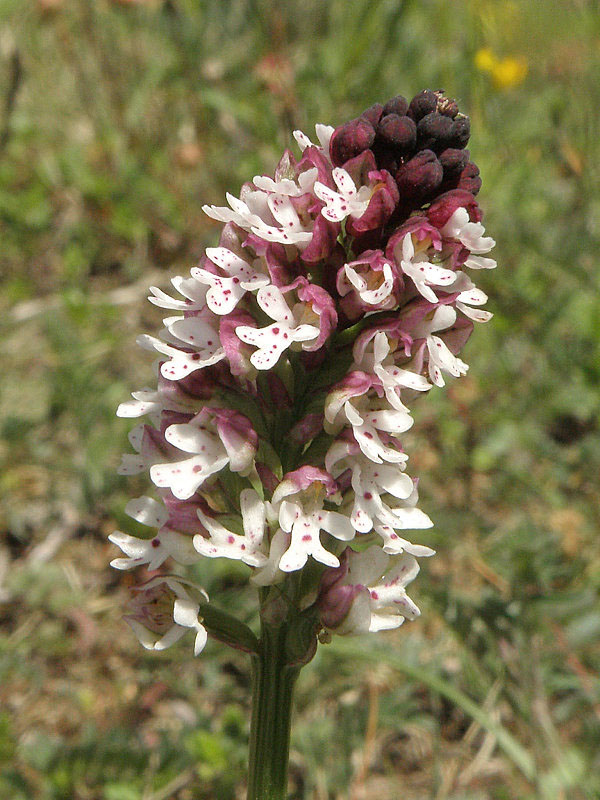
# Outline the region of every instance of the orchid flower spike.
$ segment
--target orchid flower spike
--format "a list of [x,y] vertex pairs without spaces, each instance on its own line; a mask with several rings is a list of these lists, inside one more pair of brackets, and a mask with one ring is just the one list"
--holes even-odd
[[145,418],[129,435],[133,451],[123,456],[122,474],[147,473],[155,494],[131,500],[125,511],[136,521],[138,535],[117,531],[109,539],[124,552],[111,563],[120,571],[142,567],[155,573],[135,594],[127,620],[145,647],[162,650],[193,629],[196,655],[202,651],[209,635],[250,651],[256,636],[244,625],[212,606],[203,590],[181,576],[161,573],[167,567],[181,572],[201,559],[233,559],[243,564],[251,584],[260,589],[262,620],[310,619],[303,664],[321,638],[395,628],[421,613],[405,591],[419,571],[419,560],[434,554],[427,544],[412,540],[434,524],[419,506],[417,479],[409,468],[404,435],[413,425],[412,407],[430,391],[464,375],[469,368],[459,355],[476,325],[492,317],[482,306],[488,298],[473,282],[472,273],[496,267],[476,197],[481,184],[477,167],[468,159],[469,119],[441,92],[424,91],[409,102],[400,95],[337,127],[316,125],[316,143],[300,131],[293,132],[300,152],[285,151],[273,175],[257,175],[223,206],[204,206],[205,214],[222,225],[219,238],[186,277],[173,277],[171,292],[152,286],[150,301],[168,314],[158,336],[141,335],[138,343],[157,357],[157,386],[140,390],[118,408],[119,416]]

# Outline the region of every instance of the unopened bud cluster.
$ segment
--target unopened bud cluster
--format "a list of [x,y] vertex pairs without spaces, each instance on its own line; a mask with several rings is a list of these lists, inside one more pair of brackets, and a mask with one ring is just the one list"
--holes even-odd
[[273,176],[257,176],[243,187],[239,198],[228,195],[228,207],[204,206],[205,213],[224,224],[218,246],[209,248],[190,276],[173,278],[176,298],[155,287],[149,300],[169,313],[159,337],[140,336],[141,346],[157,354],[157,386],[137,392],[117,412],[122,416],[148,419],[129,434],[134,453],[123,456],[122,474],[149,472],[157,496],[133,499],[125,510],[150,531],[144,540],[117,531],[111,538],[125,554],[111,563],[122,570],[142,565],[161,572],[137,592],[130,621],[145,647],[164,648],[190,628],[196,630],[196,653],[204,645],[201,608],[207,599],[199,588],[161,570],[167,558],[187,566],[204,557],[238,559],[250,567],[252,583],[298,609],[314,610],[315,636],[391,629],[420,613],[405,591],[419,570],[417,559],[434,551],[411,541],[404,532],[431,527],[430,518],[418,508],[417,481],[409,475],[401,438],[413,423],[409,407],[418,396],[469,369],[458,355],[476,323],[492,316],[480,307],[488,298],[471,282],[470,271],[496,266],[486,255],[495,243],[484,232],[475,195],[481,186],[477,168],[468,158],[469,121],[442,92],[424,91],[409,102],[399,96],[336,128],[316,125],[317,144],[295,131],[301,158],[286,150]]

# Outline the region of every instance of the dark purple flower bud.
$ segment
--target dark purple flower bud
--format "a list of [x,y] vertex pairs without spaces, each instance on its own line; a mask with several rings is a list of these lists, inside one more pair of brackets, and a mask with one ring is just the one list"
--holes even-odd
[[474,196],[470,193],[462,189],[454,189],[443,194],[434,201],[426,212],[429,220],[435,227],[439,229],[443,227],[458,208],[463,207],[468,210],[470,219],[477,222],[481,220],[482,215]]
[[376,133],[377,141],[402,152],[412,151],[415,147],[417,134],[417,128],[415,122],[407,116],[402,116],[392,113],[382,118],[377,128]]
[[338,127],[332,135],[330,143],[330,155],[334,166],[341,166],[350,159],[369,149],[375,140],[375,131],[369,120],[359,117]]
[[361,117],[365,119],[375,128],[376,128],[382,116],[383,112],[383,107],[380,103],[376,103],[370,107],[363,112],[362,111]]
[[478,193],[481,187],[482,183],[479,169],[474,162],[469,162],[461,173],[457,188],[470,192],[474,196]]
[[409,105],[407,100],[401,95],[397,95],[397,96],[387,101],[383,108],[383,115],[394,114],[401,116],[406,115]]
[[374,153],[377,166],[380,170],[385,170],[394,175],[396,172],[402,160],[402,155],[396,150],[393,147],[385,145],[376,138],[372,151]]
[[400,195],[400,203],[406,203],[424,199],[428,196],[441,184],[443,177],[443,169],[435,154],[430,150],[423,150],[399,169],[396,175],[396,180]]
[[434,92],[430,90],[424,90],[418,94],[412,99],[408,108],[408,115],[417,122],[428,114],[436,111],[438,102],[438,98]]
[[459,177],[461,173],[468,163],[469,157],[469,151],[460,149],[448,148],[439,155],[439,160],[444,170],[444,181]]
[[461,149],[467,146],[470,136],[470,119],[464,115],[454,120],[448,139],[447,146],[453,148]]
[[418,143],[418,149],[428,149],[440,152],[447,148],[450,140],[454,122],[448,117],[435,111],[427,115],[420,120],[417,125]]

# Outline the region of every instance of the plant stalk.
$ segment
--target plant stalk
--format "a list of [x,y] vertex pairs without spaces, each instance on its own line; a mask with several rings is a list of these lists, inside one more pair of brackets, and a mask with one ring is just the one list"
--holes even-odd
[[252,658],[252,692],[253,696],[250,738],[248,800],[286,800],[287,790],[290,735],[293,690],[301,665],[288,665],[286,657],[286,640],[288,632],[288,625],[271,626],[263,622],[259,651]]

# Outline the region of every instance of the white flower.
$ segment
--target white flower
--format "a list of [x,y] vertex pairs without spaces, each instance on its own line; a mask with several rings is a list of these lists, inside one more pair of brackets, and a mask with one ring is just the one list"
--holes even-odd
[[[329,152],[329,145],[331,137],[334,131],[334,127],[321,124],[315,124],[315,130],[320,147],[316,147],[328,156]],[[311,140],[300,130],[294,130],[293,135],[302,152],[308,147],[315,147]]]
[[[382,258],[382,270],[378,271],[370,268],[369,262],[359,260],[344,265],[341,279],[338,279],[338,290],[343,297],[354,289],[363,303],[367,306],[377,306],[382,309],[393,308],[398,302],[393,294],[394,282],[394,277],[391,264],[386,260]],[[360,273],[355,267],[363,267]]]
[[332,173],[333,179],[338,189],[338,193],[317,180],[314,185],[314,194],[327,205],[320,212],[326,219],[332,222],[339,222],[350,216],[357,219],[362,216],[366,210],[372,197],[372,189],[367,186],[363,186],[358,189],[349,173],[341,168],[333,168]]
[[332,433],[337,432],[341,423],[351,424],[354,437],[363,453],[371,460],[379,464],[383,462],[401,463],[407,460],[407,456],[395,448],[385,445],[381,438],[380,433],[395,435],[407,431],[414,422],[407,409],[386,408],[383,401],[377,401],[375,409],[370,406],[371,400],[365,396],[355,397],[340,404],[336,401],[335,392],[330,394],[325,403],[325,431]]
[[[408,553],[390,557],[376,545],[362,552],[354,552],[348,549],[344,555],[344,562],[339,579],[335,581],[321,599],[322,618],[326,628],[339,635],[353,635],[397,628],[407,619],[413,620],[420,615],[420,610],[408,596],[405,588],[418,574],[419,566],[415,558]],[[344,598],[348,586],[354,592],[349,609],[345,609]]]
[[467,364],[452,353],[444,342],[440,337],[433,335],[429,335],[426,340],[429,357],[429,364],[428,369],[430,378],[433,383],[438,386],[444,386],[445,382],[442,376],[442,370],[455,377],[459,377],[467,373],[469,368]]
[[387,493],[398,499],[404,500],[409,497],[413,490],[413,483],[411,478],[397,467],[381,464],[373,464],[369,459],[364,458],[355,460],[352,466],[352,487],[355,494],[354,505],[351,518],[352,524],[358,532],[369,532],[373,527],[374,521],[378,520],[394,526],[395,520],[391,510],[382,499],[382,495]]
[[205,205],[201,209],[210,217],[224,223],[232,222],[246,230],[250,230],[254,226],[261,226],[265,224],[261,215],[267,211],[267,193],[261,191],[246,193],[246,202],[228,193],[226,195],[230,208]]
[[[308,342],[316,339],[319,334],[319,329],[315,326],[297,323],[294,315],[287,304],[281,290],[277,287],[272,285],[258,290],[257,297],[258,305],[270,318],[276,320],[273,324],[262,329],[249,326],[238,326],[235,333],[241,341],[259,348],[250,356],[251,365],[260,370],[267,370],[274,366],[283,352],[294,342]],[[297,305],[302,308],[302,304]]]
[[388,402],[397,410],[407,410],[400,399],[400,391],[404,388],[416,391],[428,391],[432,386],[423,375],[396,366],[393,359],[393,355],[390,350],[389,341],[385,333],[380,331],[374,337],[372,370],[374,374],[381,380]]
[[[357,532],[368,533],[378,525],[401,529],[411,528],[418,529],[432,527],[432,522],[428,516],[415,507],[418,497],[413,481],[402,469],[399,465],[379,464],[374,463],[362,453],[356,453],[354,445],[339,439],[330,448],[326,456],[326,468],[335,478],[348,469],[352,470],[351,483],[354,493],[354,497],[350,521]],[[385,552],[401,552],[396,547]]]
[[280,582],[284,579],[286,574],[280,568],[281,559],[289,546],[290,536],[279,528],[273,536],[270,543],[267,561],[262,568],[256,570],[250,578],[251,583],[257,586],[266,586],[275,584]]
[[369,625],[369,632],[398,628],[406,619],[413,620],[420,615],[420,610],[408,596],[405,588],[417,575],[420,569],[417,561],[412,555],[405,553],[401,556],[389,558],[386,571],[376,584],[369,580],[377,572],[366,566],[367,557],[354,559],[355,563],[351,567],[354,579],[366,578],[370,597],[370,607],[371,617]]
[[196,550],[199,554],[211,557],[223,557],[240,560],[252,567],[263,567],[267,561],[267,557],[261,550],[265,525],[265,505],[253,489],[244,489],[240,495],[241,514],[243,523],[244,535],[234,534],[219,523],[198,510],[198,517],[209,534],[209,538],[199,535],[194,536],[193,543]]
[[312,230],[307,230],[297,213],[291,200],[288,195],[268,194],[268,207],[275,221],[279,223],[279,227],[262,222],[251,227],[251,231],[265,240],[284,244],[307,245],[312,239]]
[[149,301],[157,306],[168,309],[182,311],[189,311],[200,310],[205,306],[206,288],[193,278],[188,279],[178,276],[171,279],[172,284],[178,292],[184,296],[185,300],[173,299],[159,288],[152,286],[150,288],[152,295],[148,297]]
[[148,467],[148,463],[145,457],[141,453],[144,430],[145,425],[141,424],[134,427],[128,434],[128,439],[136,454],[123,454],[120,465],[117,469],[117,474],[122,475],[133,475],[138,474],[143,471]]
[[[426,546],[413,543],[399,536],[391,526],[380,523],[375,525],[374,530],[380,535],[384,542],[383,547],[384,552],[391,554],[399,554],[406,552],[416,557],[424,557],[431,556],[435,554],[434,550]],[[409,524],[397,525],[398,528],[417,529],[433,527],[433,524],[428,516],[416,508],[408,507],[402,510],[403,514],[409,517]],[[427,524],[420,524],[425,517]],[[416,512],[415,516],[411,517],[411,512]],[[411,501],[412,497],[407,500]]]
[[228,274],[226,278],[199,267],[192,269],[192,275],[200,282],[210,286],[206,296],[206,303],[212,312],[219,315],[230,314],[247,291],[253,291],[267,285],[269,281],[268,276],[258,272],[242,258],[226,248],[222,247],[207,248],[206,254],[210,260]]
[[466,266],[475,269],[489,269],[497,267],[494,259],[479,257],[488,252],[496,245],[493,238],[484,236],[485,228],[480,222],[470,222],[468,210],[460,206],[452,215],[441,231],[442,237],[458,239],[472,254],[465,262]]
[[451,289],[452,292],[459,291],[455,304],[457,309],[466,316],[474,321],[483,323],[488,321],[493,317],[493,313],[477,308],[473,308],[470,306],[480,306],[486,303],[488,299],[487,295],[483,291],[476,287],[469,277],[464,272],[458,272],[456,282]]
[[161,529],[152,539],[142,539],[117,531],[109,536],[109,540],[121,548],[128,558],[119,558],[111,560],[111,566],[124,571],[147,563],[149,571],[155,570],[170,557],[181,564],[191,564],[197,562],[197,555],[192,545],[190,537],[164,528],[169,516],[164,505],[149,497],[140,497],[132,500],[125,506],[125,512],[134,519],[142,524]]
[[190,539],[182,534],[166,529],[151,539],[142,539],[117,531],[108,536],[109,540],[118,546],[127,557],[114,559],[109,563],[112,567],[122,570],[126,570],[146,564],[148,570],[152,571],[157,569],[170,557],[181,564],[187,565],[195,563],[198,559]]
[[254,176],[253,181],[254,185],[259,189],[266,192],[270,192],[285,196],[297,197],[312,191],[319,172],[315,167],[300,173],[298,176],[297,182],[288,178],[276,180],[266,176]]
[[146,334],[140,335],[137,340],[138,344],[146,349],[154,350],[170,358],[161,365],[161,373],[167,380],[180,380],[195,371],[217,363],[226,357],[225,351],[221,344],[218,332],[211,322],[204,317],[194,316],[190,317],[171,317],[164,320],[167,333],[172,339],[174,343],[179,343],[193,352],[182,351],[176,344],[171,344]]
[[134,418],[146,415],[154,415],[159,414],[164,408],[163,399],[160,393],[156,390],[147,388],[132,393],[133,400],[127,401],[120,404],[117,409],[117,417]]
[[159,576],[136,589],[137,595],[130,603],[131,613],[125,617],[144,647],[151,650],[164,650],[179,640],[189,628],[196,632],[194,654],[198,655],[203,649],[207,640],[207,633],[199,617],[199,603],[193,598],[192,593],[202,596],[208,602],[208,597],[202,589],[188,582],[167,576]]
[[177,499],[189,499],[206,480],[229,464],[230,458],[219,436],[207,430],[204,425],[193,420],[189,423],[170,425],[165,432],[165,440],[186,453],[193,453],[192,457],[178,462],[154,464],[150,470],[151,479],[158,487],[169,488]]
[[151,420],[158,424],[160,417],[160,413],[167,410],[185,413],[189,412],[189,406],[179,403],[171,397],[165,395],[164,391],[145,388],[132,394],[133,399],[120,404],[117,410],[117,416],[125,418],[136,418],[142,416],[149,416]]
[[442,288],[449,286],[456,280],[456,273],[450,270],[428,262],[426,251],[421,251],[416,254],[411,234],[407,233],[402,242],[402,253],[400,264],[402,271],[411,278],[420,294],[432,303],[436,303],[438,299],[431,286],[438,286]]
[[443,331],[451,327],[456,322],[456,311],[449,305],[438,306],[430,320],[425,320],[415,326],[413,333],[414,339],[425,338],[428,355],[428,370],[431,382],[441,388],[446,385],[441,372],[447,372],[455,377],[459,377],[468,371],[468,365],[452,353],[442,339],[434,334],[439,331]]
[[284,532],[291,534],[289,545],[279,562],[279,569],[285,572],[289,572],[301,569],[310,555],[321,563],[332,567],[340,565],[338,558],[323,547],[320,540],[320,531],[325,530],[339,540],[348,541],[354,537],[355,532],[349,519],[345,515],[338,512],[324,510],[320,503],[306,503],[307,508],[298,500],[282,500],[279,510],[279,524]]
[[[225,195],[232,209],[224,207],[203,206],[203,210],[208,216],[226,223],[233,222],[246,230],[251,231],[265,240],[285,244],[307,245],[312,238],[312,230],[307,230],[302,223],[291,201],[289,194],[282,195],[258,190],[247,192],[243,200],[236,198],[229,194]],[[279,227],[272,223],[279,223]]]

